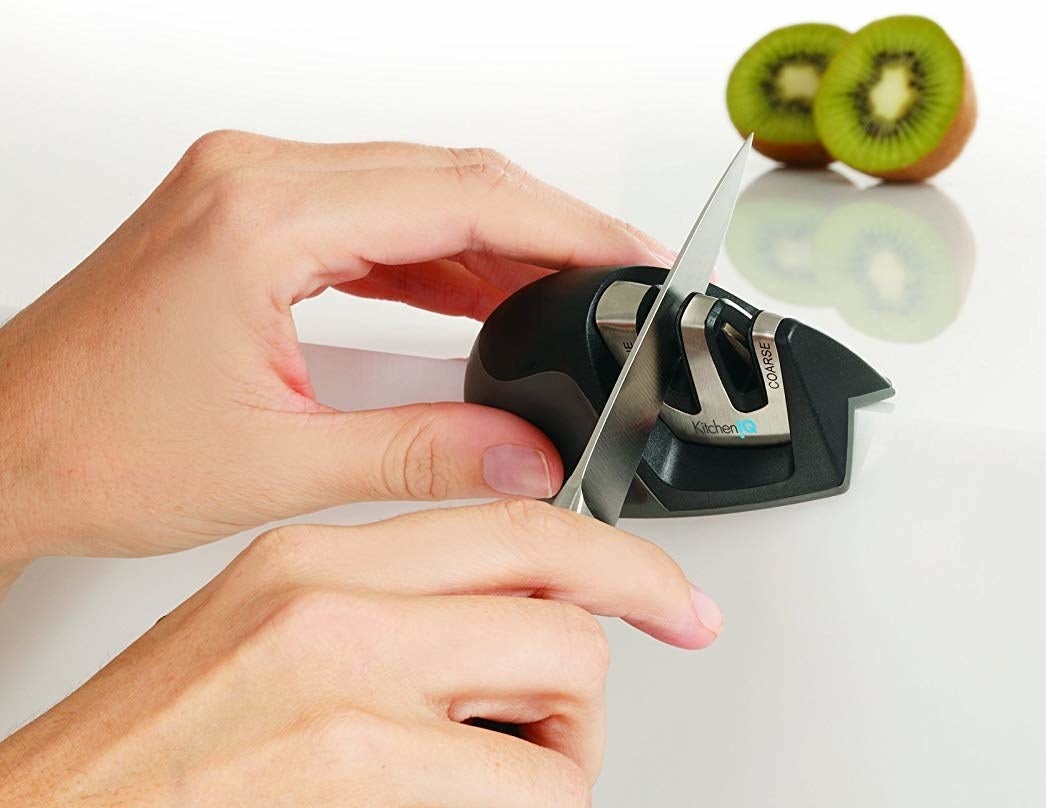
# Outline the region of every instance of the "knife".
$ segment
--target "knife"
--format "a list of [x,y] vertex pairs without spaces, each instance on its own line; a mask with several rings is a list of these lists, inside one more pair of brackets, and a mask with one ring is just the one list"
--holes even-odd
[[750,135],[734,157],[706,203],[670,269],[627,357],[578,463],[553,502],[556,506],[591,516],[610,525],[616,524],[651,432],[656,422],[678,358],[676,328],[680,310],[690,294],[695,291],[705,292],[730,222],[753,139]]

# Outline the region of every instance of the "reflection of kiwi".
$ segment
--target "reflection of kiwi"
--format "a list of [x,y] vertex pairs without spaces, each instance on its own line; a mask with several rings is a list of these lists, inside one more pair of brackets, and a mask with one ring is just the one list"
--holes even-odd
[[856,201],[836,209],[825,221],[815,241],[815,254],[822,278],[830,280],[835,305],[846,320],[865,333],[883,339],[901,342],[922,342],[937,335],[956,318],[964,300],[974,261],[973,239],[964,217],[949,199],[932,186],[904,187],[877,186],[862,192]]
[[849,33],[833,25],[809,23],[777,29],[759,40],[744,53],[730,74],[727,89],[727,106],[732,121],[743,137],[755,133],[754,148],[764,154],[785,163],[801,165],[824,165],[832,160],[822,146],[814,125],[811,112],[822,74]]
[[972,83],[961,53],[940,26],[925,17],[901,16],[880,19],[859,30],[843,43],[823,75],[813,108],[813,117],[820,140],[832,156],[865,173],[893,180],[920,180],[939,172],[960,154],[976,121],[976,104]]
[[851,181],[833,171],[814,172],[780,168],[761,176],[740,195],[726,240],[726,249],[732,263],[746,279],[761,291],[778,300],[804,305],[831,305],[831,288],[819,274],[820,267],[813,257],[815,235],[834,206],[857,193]]

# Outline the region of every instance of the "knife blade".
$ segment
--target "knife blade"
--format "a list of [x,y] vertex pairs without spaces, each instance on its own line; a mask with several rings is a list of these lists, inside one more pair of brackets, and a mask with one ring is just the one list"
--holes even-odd
[[680,310],[692,291],[705,291],[731,219],[753,138],[749,136],[732,160],[707,201],[670,269],[627,357],[578,463],[553,502],[556,506],[592,516],[612,526],[617,522],[630,486],[663,403],[678,358],[675,329]]

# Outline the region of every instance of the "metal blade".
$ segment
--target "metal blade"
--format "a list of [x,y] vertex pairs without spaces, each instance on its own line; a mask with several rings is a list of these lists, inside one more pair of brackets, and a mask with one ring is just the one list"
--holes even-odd
[[705,291],[731,219],[752,142],[751,135],[734,157],[703,209],[668,274],[627,358],[577,465],[553,502],[557,506],[592,516],[612,526],[617,522],[630,486],[659,413],[678,359],[676,325],[681,307],[692,291]]

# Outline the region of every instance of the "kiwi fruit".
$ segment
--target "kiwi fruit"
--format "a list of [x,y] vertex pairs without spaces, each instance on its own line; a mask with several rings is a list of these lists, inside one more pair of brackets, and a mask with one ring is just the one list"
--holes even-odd
[[971,280],[975,258],[973,234],[961,210],[938,189],[930,185],[901,188],[882,183],[855,194],[855,201],[840,206],[826,218],[814,240],[814,257],[819,276],[827,281],[833,303],[845,320],[864,333],[883,340],[906,343],[924,342],[940,334],[959,315]]
[[915,181],[931,177],[951,163],[963,149],[976,123],[976,100],[969,71],[958,48],[939,25],[924,16],[897,16],[878,20],[857,31],[843,42],[823,73],[813,107],[813,121],[823,147],[833,157],[862,172],[888,180]]
[[747,187],[738,200],[725,243],[727,255],[740,274],[762,293],[779,301],[806,306],[826,306],[832,304],[830,279],[823,276],[824,266],[813,257],[816,235],[834,208],[857,196],[859,191],[850,180],[835,171],[814,172],[782,167],[763,174]]
[[754,133],[754,148],[766,156],[787,164],[810,166],[826,165],[833,159],[822,145],[813,120],[812,111],[823,73],[849,35],[844,29],[829,24],[807,23],[778,28],[760,39],[742,55],[729,76],[726,98],[731,121],[744,138]]

